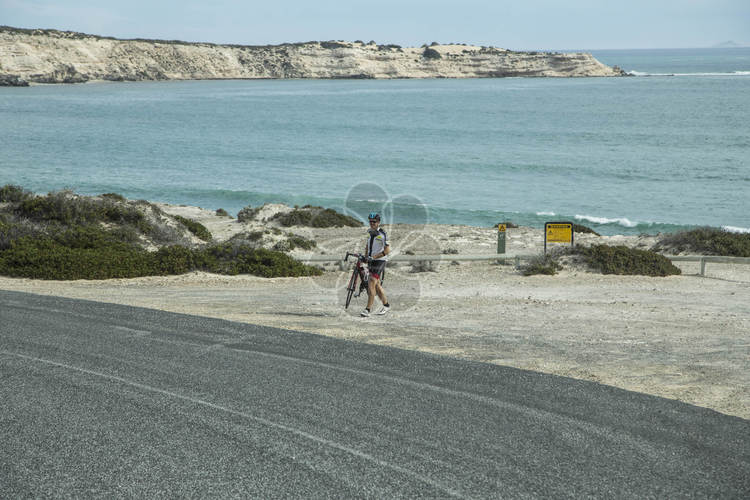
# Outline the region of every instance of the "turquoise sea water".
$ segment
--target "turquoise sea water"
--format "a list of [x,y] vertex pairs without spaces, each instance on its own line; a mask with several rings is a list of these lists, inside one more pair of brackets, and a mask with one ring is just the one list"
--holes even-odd
[[675,231],[699,224],[750,230],[750,49],[706,49],[674,51],[593,51],[601,61],[644,75],[630,78],[349,81],[211,81],[85,84],[0,88],[0,185],[11,183],[39,192],[69,188],[84,194],[115,192],[134,198],[225,209],[234,214],[244,206],[270,202],[323,205],[360,214],[383,209],[389,221],[451,223],[488,226],[503,220],[539,227],[547,220],[569,220],[585,224],[604,234],[630,234]]

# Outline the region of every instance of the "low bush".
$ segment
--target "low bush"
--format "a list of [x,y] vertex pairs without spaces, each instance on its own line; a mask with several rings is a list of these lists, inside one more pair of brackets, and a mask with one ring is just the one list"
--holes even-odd
[[592,234],[596,236],[601,236],[601,235],[592,229],[586,226],[573,223],[572,228],[574,233],[587,234]]
[[134,225],[143,231],[148,232],[151,228],[143,212],[136,207],[118,202],[110,198],[96,199],[78,196],[68,191],[61,191],[42,196],[30,197],[20,200],[15,209],[16,215],[37,221],[54,222],[69,225],[89,224],[103,222]]
[[127,200],[124,196],[117,193],[104,193],[100,195],[103,198],[109,199],[120,202],[126,202]]
[[83,246],[68,247],[49,237],[34,238],[30,237],[23,237],[14,241],[10,247],[0,252],[0,274],[8,276],[55,280],[125,278],[153,274],[148,252],[123,243],[109,242],[94,248]]
[[258,230],[260,231],[244,232],[238,233],[232,236],[229,241],[236,242],[242,242],[246,241],[255,242],[261,241],[266,231],[262,231]]
[[583,247],[577,246],[570,250],[571,253],[580,255],[589,266],[600,271],[604,274],[633,275],[660,276],[676,275],[681,274],[680,269],[675,266],[664,256],[652,251],[635,249],[624,246],[595,245],[590,247]]
[[155,252],[149,252],[138,247],[90,233],[81,238],[81,234],[62,236],[58,238],[26,236],[16,240],[6,249],[0,252],[0,274],[8,276],[58,280],[126,278],[143,276],[181,274],[195,270],[234,275],[243,273],[266,277],[318,276],[322,272],[317,268],[305,265],[282,253],[245,246],[234,247],[230,244],[217,245],[200,249],[192,249],[178,245],[164,247]]
[[246,206],[239,211],[237,215],[237,220],[240,222],[248,222],[253,221],[262,207],[256,207],[254,208],[250,206]]
[[0,202],[11,202],[16,203],[33,196],[31,192],[27,191],[20,186],[8,184],[0,188]]
[[212,240],[212,236],[209,230],[203,225],[195,221],[178,215],[174,215],[173,218],[182,224],[193,234],[200,239],[207,242]]
[[8,222],[0,225],[0,251],[10,248],[13,242],[19,239],[27,236],[32,237],[36,237],[42,235],[41,231],[37,228],[33,226]]
[[553,256],[545,254],[537,256],[531,259],[519,269],[524,276],[538,275],[536,274],[551,275],[555,275],[562,267]]
[[[267,277],[316,275],[322,273],[318,268],[307,266],[281,253],[267,250],[258,250],[241,241],[206,247],[191,248],[184,235],[168,224],[161,222],[166,216],[158,207],[146,201],[124,202],[115,195],[103,195],[96,198],[79,196],[67,191],[52,193],[45,196],[35,196],[16,186],[6,187],[0,191],[7,201],[0,214],[0,275],[44,279],[94,279],[127,278],[154,275],[179,274],[195,270],[229,274],[248,273]],[[211,235],[204,226],[185,218],[175,218],[206,242]],[[154,252],[147,251],[142,246],[147,237],[162,247]],[[303,238],[293,240],[296,245],[308,245],[313,242]],[[248,235],[260,239],[263,233]],[[151,224],[146,214],[154,220]]]
[[334,227],[361,227],[363,223],[352,217],[341,214],[330,208],[314,207],[309,205],[304,207],[295,209],[286,213],[278,213],[269,220],[277,221],[284,227],[300,226],[321,228]]
[[239,274],[251,274],[264,277],[290,277],[319,275],[323,272],[315,267],[306,265],[294,259],[283,253],[264,249],[255,249],[245,246],[235,246],[228,243],[211,247],[205,250],[211,271],[217,273],[234,275]]
[[231,216],[227,211],[222,208],[220,208],[215,211],[215,212],[217,216],[220,216],[227,217],[231,218]]
[[653,248],[657,251],[670,251],[675,253],[686,252],[710,255],[745,257],[750,257],[750,233],[732,233],[719,228],[703,227],[692,230],[670,234],[663,237]]
[[316,247],[318,245],[314,240],[308,239],[302,236],[291,234],[288,235],[287,241],[290,247],[290,250],[294,250],[296,248],[301,248],[305,250],[310,250]]

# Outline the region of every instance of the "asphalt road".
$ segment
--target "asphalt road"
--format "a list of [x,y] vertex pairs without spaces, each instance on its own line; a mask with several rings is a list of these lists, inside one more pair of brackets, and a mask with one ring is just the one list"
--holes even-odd
[[673,401],[588,382],[302,333],[124,306],[0,291],[0,498],[65,497],[423,498],[643,497],[750,498],[750,421]]

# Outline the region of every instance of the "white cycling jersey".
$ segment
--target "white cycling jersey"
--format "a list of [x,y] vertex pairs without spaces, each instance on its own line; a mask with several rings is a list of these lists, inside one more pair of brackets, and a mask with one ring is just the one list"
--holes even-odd
[[[368,258],[383,252],[386,246],[388,246],[387,237],[385,232],[383,229],[379,229],[374,233],[370,233],[367,247],[368,251]],[[387,257],[384,256],[374,260],[387,261]]]

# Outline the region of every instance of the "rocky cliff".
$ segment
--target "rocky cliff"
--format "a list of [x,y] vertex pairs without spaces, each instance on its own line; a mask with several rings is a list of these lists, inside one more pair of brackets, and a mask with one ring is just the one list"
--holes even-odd
[[122,81],[156,80],[298,78],[333,79],[358,78],[461,78],[521,76],[550,77],[622,76],[623,71],[602,64],[588,53],[571,53],[516,52],[498,48],[461,45],[433,45],[429,47],[413,48],[357,42],[312,42],[266,46],[243,46],[152,40],[121,40],[78,33],[52,30],[30,30],[0,27],[0,85],[25,85],[29,83],[77,83],[95,80]]

